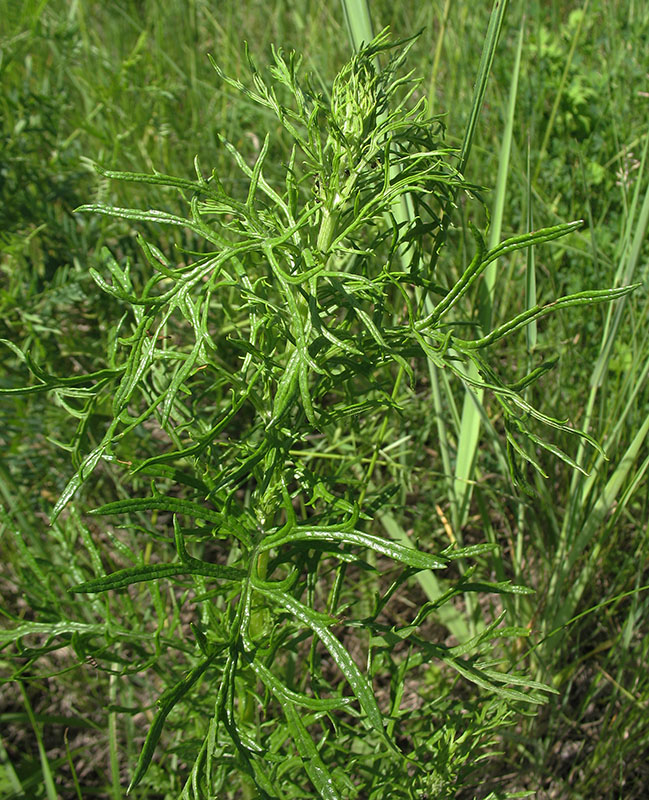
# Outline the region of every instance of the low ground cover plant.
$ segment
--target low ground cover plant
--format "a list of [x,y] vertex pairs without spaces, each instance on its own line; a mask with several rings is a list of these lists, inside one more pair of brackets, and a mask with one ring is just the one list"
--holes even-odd
[[[425,403],[458,417],[435,396],[436,379],[488,398],[498,414],[481,418],[496,443],[495,460],[508,471],[513,491],[532,496],[544,452],[578,471],[586,456],[568,454],[578,441],[603,458],[596,440],[530,404],[530,391],[556,364],[553,356],[511,375],[497,358],[499,344],[557,311],[624,298],[635,286],[585,289],[540,305],[531,294],[527,309],[497,324],[470,309],[478,284],[508,256],[554,241],[580,230],[582,219],[535,229],[501,240],[469,221],[461,231],[472,254],[456,273],[440,271],[441,254],[452,245],[451,218],[459,205],[467,218],[484,219],[483,188],[472,182],[466,165],[503,12],[495,9],[464,144],[449,146],[442,117],[432,117],[407,64],[415,40],[393,41],[386,31],[362,46],[328,87],[316,88],[295,53],[274,49],[271,69],[263,72],[246,52],[248,79],[230,78],[214,61],[217,77],[274,123],[245,149],[221,136],[220,155],[235,167],[223,175],[195,161],[192,179],[153,172],[123,172],[96,167],[103,180],[147,188],[156,199],[174,194],[174,212],[89,203],[78,212],[127,220],[136,228],[141,261],[133,266],[117,249],[105,250],[89,272],[114,315],[98,370],[60,377],[41,367],[28,349],[3,342],[32,378],[29,386],[2,387],[7,396],[46,393],[78,421],[68,450],[76,470],[51,511],[51,530],[63,553],[84,550],[68,575],[50,579],[25,546],[20,553],[44,586],[34,617],[17,616],[3,636],[20,658],[12,678],[20,680],[40,658],[62,649],[110,674],[110,723],[142,711],[140,675],[154,676],[146,739],[129,757],[132,770],[124,781],[117,736],[111,733],[112,789],[147,798],[171,781],[180,797],[455,797],[492,751],[497,735],[552,694],[548,679],[511,665],[530,630],[512,613],[533,590],[487,568],[499,545],[483,539],[441,547],[419,522],[417,534],[394,521],[420,490],[417,481],[426,435],[416,429],[418,409]],[[78,495],[99,482],[116,497],[80,516]],[[453,478],[441,453],[432,451],[428,468]],[[183,238],[175,249],[156,234],[178,228]],[[137,549],[125,544],[118,531],[132,533]]]

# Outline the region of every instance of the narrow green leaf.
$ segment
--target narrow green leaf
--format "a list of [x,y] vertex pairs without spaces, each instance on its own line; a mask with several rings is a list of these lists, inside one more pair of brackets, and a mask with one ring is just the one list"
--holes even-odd
[[249,665],[272,693],[277,697],[280,702],[298,705],[316,712],[323,712],[345,708],[352,702],[352,698],[315,698],[292,690],[287,687],[279,680],[262,664],[252,656],[248,660]]
[[305,529],[297,527],[287,532],[281,531],[264,539],[260,549],[265,550],[278,547],[286,543],[301,542],[339,542],[344,544],[368,548],[389,557],[398,562],[420,569],[441,569],[447,566],[446,562],[438,557],[424,553],[418,550],[356,530],[333,530],[329,527],[322,529],[315,528]]
[[174,707],[198,681],[209,667],[220,651],[216,650],[206,658],[174,686],[163,693],[158,700],[159,708],[148,732],[132,778],[127,789],[127,795],[138,785],[146,773],[163,729],[166,718]]
[[261,373],[261,367],[252,376],[243,389],[239,391],[231,407],[211,429],[194,444],[184,448],[155,456],[147,459],[132,469],[132,474],[136,474],[151,466],[190,457],[199,455],[212,443],[219,432],[223,430],[236,415],[246,402]]
[[78,490],[90,476],[98,463],[108,448],[112,439],[114,431],[119,421],[118,419],[114,419],[101,444],[85,457],[78,470],[68,482],[54,507],[50,516],[51,525],[55,522],[63,509]]
[[197,559],[189,558],[186,562],[175,564],[160,564],[129,568],[123,569],[101,578],[95,579],[70,588],[69,591],[73,593],[94,593],[124,588],[137,582],[152,581],[179,575],[199,575],[233,581],[241,580],[247,574],[242,570],[228,566],[204,562]]
[[103,382],[122,373],[125,367],[114,369],[102,369],[95,372],[70,377],[49,375],[42,370],[32,359],[28,353],[23,353],[15,344],[8,340],[0,338],[0,342],[10,348],[22,361],[26,363],[29,369],[39,380],[44,382],[40,385],[27,387],[7,388],[0,388],[0,394],[23,395],[49,391],[59,388],[64,388],[80,386],[92,381]]
[[[398,748],[388,739],[383,726],[383,718],[370,685],[346,650],[336,637],[322,621],[322,615],[309,608],[293,597],[285,593],[271,590],[266,587],[257,587],[253,581],[253,585],[256,589],[292,614],[319,637],[331,655],[350,685],[364,712],[372,728],[383,738],[393,751],[398,752]],[[331,619],[330,625],[336,620]]]
[[317,749],[294,706],[291,702],[279,698],[287,721],[289,730],[304,764],[307,773],[319,795],[324,800],[341,800],[341,796],[336,789],[334,782]]
[[[552,584],[552,601],[548,611],[549,629],[555,629],[566,623],[573,614],[584,591],[589,584],[596,564],[591,562],[576,578],[573,577],[566,592],[565,585],[570,580],[572,571],[593,539],[604,524],[607,515],[618,500],[629,474],[637,461],[641,448],[649,435],[649,415],[636,433],[628,447],[619,459],[611,475],[569,543],[562,548],[557,559]],[[597,544],[595,549],[599,552],[601,545]]]
[[127,219],[146,222],[155,222],[174,225],[191,228],[192,224],[190,220],[166,212],[155,210],[141,211],[143,210],[116,207],[101,203],[83,205],[75,209],[75,212],[97,213]]
[[51,766],[47,754],[42,735],[41,727],[37,722],[23,682],[19,682],[20,693],[24,704],[36,739],[39,755],[42,773],[43,785],[46,794],[47,800],[58,800],[58,796],[55,785]]
[[583,305],[588,305],[612,301],[628,294],[638,288],[641,284],[632,285],[613,289],[597,290],[589,290],[558,298],[543,306],[536,306],[523,312],[504,324],[496,328],[487,335],[476,340],[453,339],[456,345],[465,349],[470,349],[486,347],[504,337],[527,325],[532,320],[538,319],[559,309]]
[[93,624],[76,622],[68,620],[50,623],[24,622],[13,628],[0,628],[0,644],[5,644],[17,641],[23,637],[31,635],[45,635],[49,637],[53,637],[76,633],[90,635],[103,635],[106,631],[106,624]]
[[193,502],[178,498],[161,495],[141,498],[134,498],[111,502],[90,511],[89,513],[96,516],[153,510],[162,511],[189,516],[219,525],[224,523],[224,515]]
[[[498,685],[492,678],[493,673],[488,675],[468,662],[458,658],[446,658],[442,656],[442,660],[454,669],[466,679],[489,692],[492,692],[506,699],[531,704],[541,704],[548,701],[545,697],[534,692],[526,693]],[[502,680],[507,683],[507,676],[503,673]]]
[[450,560],[455,560],[469,558],[479,555],[496,552],[500,549],[498,545],[494,543],[481,543],[483,544],[473,545],[463,547],[444,550],[441,554],[443,558]]
[[487,33],[484,42],[478,74],[474,90],[474,94],[468,122],[461,151],[459,172],[465,173],[477,126],[498,42],[508,7],[508,0],[495,0],[490,17]]
[[138,471],[145,475],[166,479],[176,483],[191,487],[197,490],[204,495],[209,494],[209,488],[204,482],[194,475],[176,468],[162,464],[153,464],[149,463],[148,465],[140,464],[132,472]]
[[156,173],[150,174],[109,170],[94,162],[93,167],[99,174],[110,179],[122,180],[137,183],[142,183],[154,185],[161,185],[196,192],[204,192],[209,188],[208,184],[191,181],[173,176],[160,173]]

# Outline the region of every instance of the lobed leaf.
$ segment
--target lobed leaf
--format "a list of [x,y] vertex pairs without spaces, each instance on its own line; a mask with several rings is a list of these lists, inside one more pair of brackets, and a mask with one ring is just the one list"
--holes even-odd
[[609,302],[624,296],[638,288],[641,284],[632,285],[618,288],[601,290],[589,290],[571,295],[561,297],[542,306],[536,306],[523,312],[504,324],[496,328],[487,335],[477,340],[467,340],[454,338],[454,344],[467,350],[486,347],[504,337],[526,326],[532,321],[563,308]]
[[255,658],[251,657],[248,662],[260,679],[281,703],[286,703],[301,706],[317,712],[323,712],[345,708],[352,702],[351,698],[323,698],[311,697],[302,693],[291,690],[272,674],[273,673]]

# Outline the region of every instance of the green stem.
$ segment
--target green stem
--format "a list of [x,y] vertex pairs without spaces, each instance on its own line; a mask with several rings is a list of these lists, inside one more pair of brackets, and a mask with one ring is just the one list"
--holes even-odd
[[317,247],[321,252],[326,254],[329,250],[334,237],[338,217],[338,213],[333,212],[323,207],[322,218],[317,240]]

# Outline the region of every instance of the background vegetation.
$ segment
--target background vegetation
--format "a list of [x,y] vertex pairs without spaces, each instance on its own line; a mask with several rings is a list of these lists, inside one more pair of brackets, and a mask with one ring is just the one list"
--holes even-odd
[[[396,499],[381,521],[390,537],[406,536],[434,553],[451,544],[498,543],[501,551],[477,559],[482,580],[510,580],[536,589],[533,596],[462,595],[445,614],[428,620],[430,638],[451,645],[477,634],[504,608],[532,637],[506,640],[499,656],[559,692],[535,712],[510,709],[433,662],[405,678],[393,675],[415,720],[425,728],[432,708],[442,731],[430,744],[440,785],[413,787],[411,796],[486,797],[528,790],[538,797],[643,798],[649,787],[648,481],[648,391],[647,266],[649,75],[649,7],[640,1],[511,2],[504,24],[466,178],[479,186],[503,237],[573,219],[587,221],[580,233],[535,251],[533,264],[521,253],[499,262],[495,295],[479,287],[464,312],[476,322],[486,307],[497,323],[520,312],[533,294],[543,303],[564,294],[640,282],[644,286],[616,304],[556,313],[539,324],[536,334],[511,338],[497,350],[503,373],[519,377],[542,357],[559,356],[554,370],[529,390],[529,401],[551,416],[568,419],[605,444],[607,461],[556,431],[555,442],[588,470],[587,478],[547,451],[534,453],[547,477],[533,479],[535,494],[523,496],[510,485],[499,448],[482,446],[503,435],[499,407],[487,397],[479,434],[461,384],[423,383],[410,399],[410,416],[376,469],[397,487]],[[220,81],[206,57],[210,52],[226,74],[246,80],[244,37],[259,64],[269,62],[271,43],[300,52],[317,88],[326,88],[351,51],[344,16],[338,4],[311,0],[289,3],[127,0],[113,2],[0,0],[2,96],[0,122],[0,337],[15,343],[50,375],[88,374],[104,366],[111,325],[124,312],[93,282],[89,267],[104,268],[103,245],[136,276],[145,269],[134,234],[139,232],[169,254],[175,246],[195,249],[191,232],[73,212],[89,201],[182,213],[176,193],[99,177],[87,159],[114,170],[159,172],[192,178],[194,156],[234,184],[239,180],[219,136],[254,158],[267,131],[272,142],[265,177],[281,181],[290,146],[278,122]],[[78,643],[68,620],[90,627],[107,618],[115,628],[137,630],[182,653],[193,646],[187,597],[170,586],[90,599],[81,607],[69,586],[129,564],[143,550],[138,532],[105,525],[86,510],[149,487],[145,476],[126,487],[107,461],[53,527],[48,518],[89,441],[100,441],[106,419],[99,408],[80,433],[80,398],[35,394],[4,395],[0,406],[2,594],[0,794],[12,797],[123,797],[170,665],[144,645],[130,649]],[[409,57],[435,113],[444,113],[448,143],[461,146],[491,8],[489,2],[377,3],[371,3],[375,30],[388,24],[396,38],[424,29]],[[204,710],[201,697],[170,718],[146,781],[134,797],[179,797]],[[480,206],[459,203],[438,270],[449,286],[472,259],[467,220],[485,226]],[[441,587],[411,580],[399,596],[392,624],[423,605]],[[4,348],[0,389],[28,385],[28,371],[11,349]],[[376,587],[369,573],[355,576],[361,589],[354,601],[371,603]],[[132,443],[139,455],[158,453],[155,429]],[[249,787],[233,784],[223,796],[248,797]],[[32,622],[31,635],[18,638],[10,631]],[[142,557],[148,564],[156,541],[149,539]],[[512,75],[518,79],[512,113]]]

